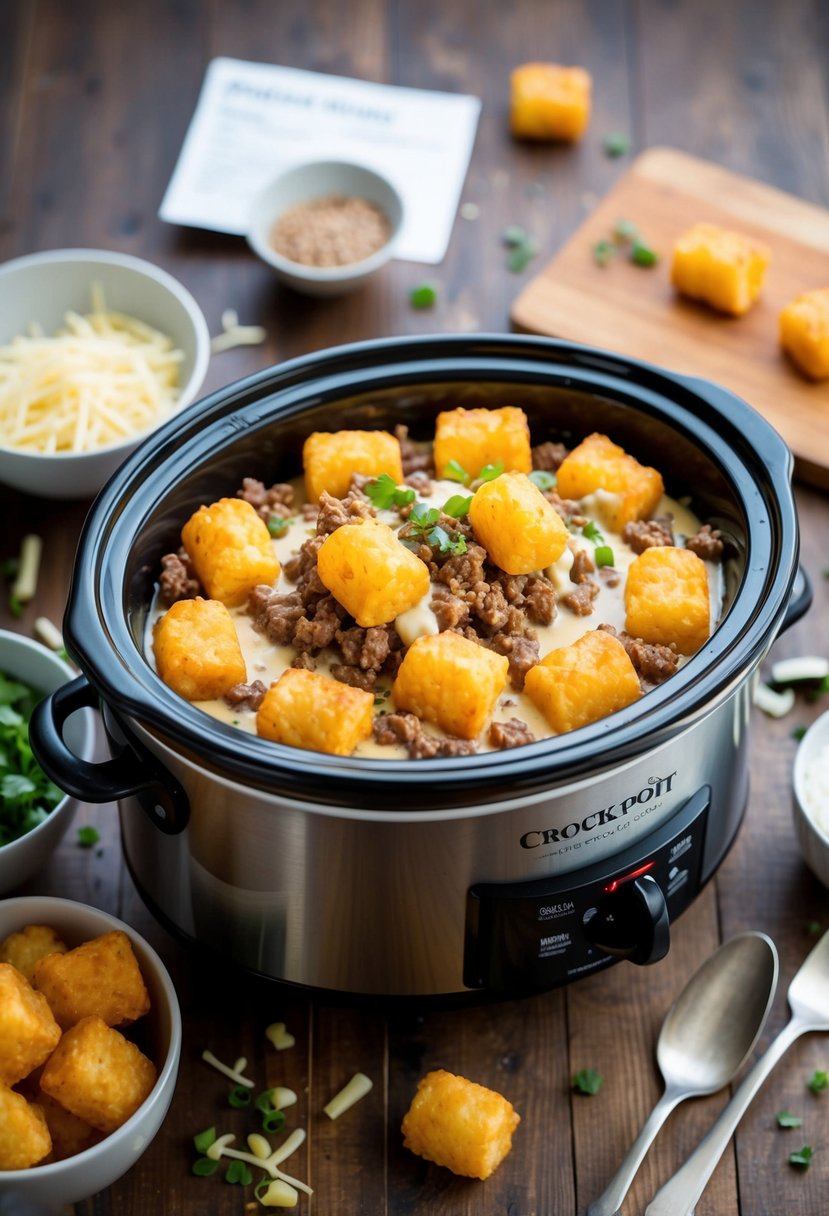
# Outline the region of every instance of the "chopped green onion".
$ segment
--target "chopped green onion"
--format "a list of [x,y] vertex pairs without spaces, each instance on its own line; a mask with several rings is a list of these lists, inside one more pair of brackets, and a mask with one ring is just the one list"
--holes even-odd
[[604,538],[595,521],[591,520],[582,527],[582,535],[587,539],[597,544],[602,543]]
[[613,233],[614,238],[620,243],[627,243],[635,241],[638,236],[638,227],[631,221],[621,217],[617,222],[614,228]]
[[254,1105],[257,1110],[264,1112],[276,1109],[273,1104],[272,1095],[273,1090],[269,1089],[259,1094],[255,1100]]
[[781,1110],[776,1113],[776,1120],[779,1127],[788,1129],[801,1127],[804,1119],[785,1110]]
[[659,260],[659,255],[641,239],[635,239],[630,252],[630,260],[635,264],[641,267],[650,268],[656,265]]
[[100,841],[100,834],[93,826],[81,826],[77,832],[77,843],[79,847],[86,848],[91,848]]
[[418,309],[424,309],[433,307],[437,301],[438,297],[438,293],[437,286],[431,282],[424,282],[413,289],[410,293],[409,299],[411,307]]
[[193,1137],[193,1142],[197,1152],[203,1154],[210,1148],[217,1138],[215,1126],[213,1126],[200,1133]]
[[219,1161],[206,1157],[199,1157],[193,1164],[192,1169],[192,1173],[197,1176],[204,1177],[210,1176],[218,1170],[219,1166]]
[[543,492],[551,489],[556,486],[556,477],[553,472],[539,469],[531,471],[528,476],[531,481]]
[[461,518],[468,513],[473,496],[452,495],[444,504],[442,509],[443,513],[454,518]]
[[442,475],[444,479],[458,482],[465,485],[470,481],[469,475],[458,462],[454,460],[450,460],[445,467]]
[[813,936],[818,936],[821,932],[821,925],[819,921],[811,920],[806,922],[805,929],[808,935]]
[[615,248],[612,242],[606,239],[601,239],[593,246],[593,256],[595,263],[601,267],[606,267],[610,260],[615,254]]
[[228,1098],[229,1105],[236,1109],[241,1109],[250,1105],[251,1099],[251,1092],[249,1088],[244,1086],[236,1086],[229,1091]]
[[571,1083],[571,1087],[574,1091],[591,1096],[597,1094],[603,1084],[604,1078],[595,1070],[591,1068],[585,1068],[575,1073],[572,1078]]
[[416,494],[412,488],[401,489],[390,475],[382,473],[378,478],[367,483],[365,487],[365,492],[374,506],[379,509],[387,509],[393,506],[398,507],[403,507],[414,501]]
[[274,1134],[280,1131],[284,1128],[286,1121],[286,1117],[283,1111],[273,1109],[266,1111],[262,1111],[262,1129],[270,1134]]
[[246,1163],[238,1159],[231,1161],[225,1174],[225,1181],[231,1184],[237,1184],[248,1185],[252,1180],[252,1174]]
[[791,737],[796,741],[801,741],[805,735],[807,730],[806,726],[798,726],[792,730]]
[[495,479],[501,475],[504,471],[504,465],[502,460],[497,462],[485,465],[479,472],[477,480],[487,482]]
[[818,1094],[829,1087],[829,1074],[823,1070],[816,1070],[813,1074],[808,1083],[809,1088],[814,1094]]
[[595,549],[594,556],[597,567],[611,567],[615,565],[613,550],[609,545],[600,545]]
[[536,243],[532,238],[528,238],[524,244],[516,246],[510,250],[507,261],[507,267],[513,273],[520,273],[536,255],[538,251],[538,247]]
[[267,525],[268,531],[271,537],[276,538],[283,536],[288,530],[289,524],[287,520],[277,515],[271,515],[267,521]]
[[805,1169],[810,1165],[815,1150],[810,1146],[805,1145],[796,1152],[790,1154],[788,1159],[790,1164],[797,1167]]
[[614,158],[619,157],[625,154],[629,151],[631,144],[629,137],[624,132],[614,131],[609,133],[604,137],[602,145],[604,152],[610,157]]
[[506,245],[512,247],[521,245],[526,239],[527,235],[525,230],[520,225],[509,225],[502,233],[502,242]]

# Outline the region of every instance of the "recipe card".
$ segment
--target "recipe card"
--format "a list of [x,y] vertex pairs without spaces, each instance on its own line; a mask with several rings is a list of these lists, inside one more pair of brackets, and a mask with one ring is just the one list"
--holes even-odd
[[159,213],[164,221],[240,235],[246,233],[251,200],[278,172],[301,162],[325,159],[357,161],[386,175],[398,189],[404,202],[404,219],[395,256],[425,263],[439,263],[445,255],[475,137],[481,101],[476,97],[377,84],[280,66],[217,57],[208,66],[199,100]]

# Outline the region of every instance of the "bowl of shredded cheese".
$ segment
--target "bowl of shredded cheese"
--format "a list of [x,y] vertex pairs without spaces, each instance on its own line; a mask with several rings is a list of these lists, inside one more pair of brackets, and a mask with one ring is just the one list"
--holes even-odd
[[195,398],[206,373],[210,349],[206,320],[193,297],[172,275],[141,259],[110,251],[68,249],[48,251],[15,259],[0,266],[0,482],[36,495],[54,498],[92,498],[130,452],[157,426]]

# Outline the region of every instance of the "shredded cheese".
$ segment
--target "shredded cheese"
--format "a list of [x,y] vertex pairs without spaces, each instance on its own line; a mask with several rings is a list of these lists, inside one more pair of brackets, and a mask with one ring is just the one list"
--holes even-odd
[[211,353],[220,353],[241,345],[254,345],[263,343],[267,336],[265,329],[260,326],[243,326],[239,324],[237,311],[229,309],[223,312],[221,320],[223,332],[211,339]]
[[365,1074],[357,1072],[343,1089],[332,1098],[324,1108],[324,1112],[333,1120],[337,1118],[365,1096],[374,1087],[372,1082]]
[[272,1182],[260,1197],[259,1202],[264,1206],[270,1206],[286,1208],[297,1206],[298,1198],[298,1192],[281,1178]]
[[36,618],[33,628],[35,636],[39,638],[45,645],[54,651],[58,652],[64,649],[64,642],[62,634],[55,624],[48,617],[43,616]]
[[781,718],[791,711],[795,703],[795,694],[793,689],[789,687],[781,692],[777,692],[768,685],[759,682],[755,688],[753,702],[761,711],[774,718]]
[[286,1024],[282,1022],[277,1022],[268,1026],[265,1031],[266,1036],[277,1051],[285,1050],[295,1045],[295,1037],[286,1031]]
[[[278,1168],[279,1164],[296,1151],[306,1140],[306,1131],[297,1127],[277,1149],[270,1151],[270,1146],[264,1137],[256,1136],[256,1151],[247,1152],[231,1148],[235,1136],[229,1133],[218,1137],[206,1151],[206,1155],[213,1160],[219,1160],[224,1157],[239,1160],[262,1169],[274,1179],[281,1179],[289,1185],[309,1195],[313,1194],[312,1188],[303,1182],[284,1173]],[[263,1145],[269,1149],[269,1155],[263,1156]]]
[[92,313],[85,315],[70,311],[65,315],[63,328],[53,337],[45,337],[37,325],[0,348],[0,446],[44,454],[87,452],[125,440],[154,426],[171,412],[178,396],[179,368],[184,356],[167,336],[136,318],[106,310],[100,285],[92,285]]
[[11,590],[11,598],[21,603],[29,602],[34,596],[36,591],[43,545],[41,537],[34,534],[29,534],[23,537],[21,547],[18,572]]
[[204,1050],[202,1054],[202,1059],[239,1085],[253,1089],[254,1082],[241,1074],[247,1065],[247,1061],[244,1057],[237,1059],[232,1067],[222,1063],[210,1050]]

